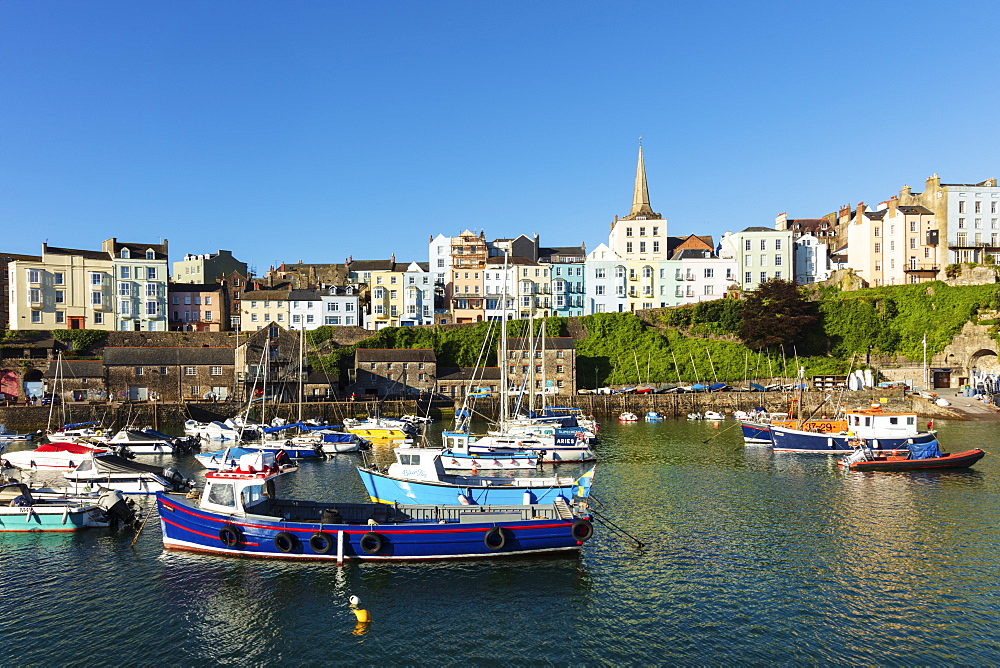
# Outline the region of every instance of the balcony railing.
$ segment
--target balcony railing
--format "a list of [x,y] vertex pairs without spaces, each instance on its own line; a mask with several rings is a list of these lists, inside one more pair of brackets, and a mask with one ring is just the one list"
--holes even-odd
[[949,242],[948,249],[984,249],[988,251],[995,252],[1000,251],[1000,242],[995,243],[991,241],[985,241],[963,242],[960,240],[953,243]]
[[922,265],[924,264],[912,265],[907,264],[904,268],[904,272],[911,273],[922,273],[930,272],[937,273],[940,269],[940,267],[936,265]]

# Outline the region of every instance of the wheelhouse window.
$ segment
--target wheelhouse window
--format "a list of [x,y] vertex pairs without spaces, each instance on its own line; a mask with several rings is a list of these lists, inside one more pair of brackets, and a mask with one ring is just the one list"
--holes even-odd
[[235,501],[234,486],[231,484],[214,482],[210,484],[208,492],[208,502],[214,504],[224,506],[235,506]]

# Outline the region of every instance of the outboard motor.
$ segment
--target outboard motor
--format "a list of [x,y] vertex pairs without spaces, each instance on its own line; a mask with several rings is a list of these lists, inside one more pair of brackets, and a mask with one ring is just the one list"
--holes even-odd
[[171,466],[167,466],[163,471],[163,477],[170,481],[175,490],[183,490],[187,485],[187,480],[182,476],[180,471]]
[[133,508],[134,504],[119,490],[107,490],[100,496],[97,504],[109,519],[112,527],[127,526],[138,530],[140,523]]

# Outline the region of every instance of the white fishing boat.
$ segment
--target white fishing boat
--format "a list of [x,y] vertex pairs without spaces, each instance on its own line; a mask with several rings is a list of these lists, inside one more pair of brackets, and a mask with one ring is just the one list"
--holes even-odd
[[79,490],[106,489],[119,490],[127,494],[152,494],[158,491],[169,492],[185,492],[193,485],[193,480],[187,479],[172,467],[161,467],[135,462],[113,455],[88,456],[71,471],[67,471],[63,475],[72,488]]
[[127,447],[132,454],[139,455],[150,455],[173,454],[179,449],[175,443],[168,439],[157,437],[138,430],[122,429],[117,432],[105,442],[109,445]]
[[218,421],[204,422],[200,422],[193,420],[187,420],[184,424],[184,429],[185,433],[205,440],[238,442],[240,439],[240,431],[234,426]]
[[4,468],[15,468],[27,470],[49,471],[68,471],[73,469],[85,459],[95,454],[103,454],[109,451],[105,448],[101,447],[97,444],[77,443],[46,443],[32,450],[24,450],[6,453],[3,458]]
[[531,470],[543,460],[539,452],[521,448],[496,448],[482,452],[470,452],[469,443],[475,437],[466,432],[444,431],[442,435],[443,448],[437,451],[441,456],[441,462],[446,469],[467,471],[490,470]]

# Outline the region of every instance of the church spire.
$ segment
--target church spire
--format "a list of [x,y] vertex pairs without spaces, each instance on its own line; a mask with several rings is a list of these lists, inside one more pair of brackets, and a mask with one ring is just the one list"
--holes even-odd
[[663,218],[660,214],[653,211],[650,205],[646,179],[642,147],[640,138],[637,167],[634,188],[633,200],[631,209],[628,215],[623,220],[649,219],[656,220]]

